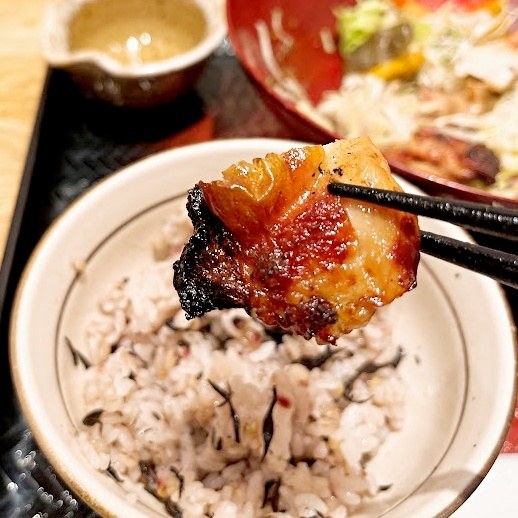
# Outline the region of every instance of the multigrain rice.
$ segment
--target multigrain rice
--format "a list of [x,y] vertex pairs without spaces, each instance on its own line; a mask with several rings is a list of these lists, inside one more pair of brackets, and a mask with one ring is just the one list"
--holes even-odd
[[239,309],[212,312],[201,318],[186,320],[172,283],[172,265],[192,230],[183,206],[167,220],[149,245],[154,251],[155,262],[142,271],[114,282],[106,291],[86,328],[88,368],[78,369],[86,411],[79,433],[79,445],[94,467],[117,479],[141,485],[163,504],[164,514],[185,518],[306,517],[342,518],[353,514],[363,503],[390,485],[390,480],[377,481],[369,469],[369,461],[375,457],[388,435],[403,426],[405,387],[397,368],[403,354],[392,341],[389,317],[385,309],[378,312],[367,326],[339,339],[337,346],[324,346],[268,328]]

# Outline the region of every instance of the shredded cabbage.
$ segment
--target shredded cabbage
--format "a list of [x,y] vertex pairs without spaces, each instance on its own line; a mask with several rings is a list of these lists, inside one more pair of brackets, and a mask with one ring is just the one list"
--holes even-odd
[[317,108],[318,113],[332,121],[335,129],[341,135],[347,138],[359,136],[371,136],[378,146],[386,145],[394,142],[408,140],[417,128],[417,116],[419,112],[419,102],[412,90],[405,89],[401,82],[387,82],[373,75],[367,74],[346,74],[343,79],[342,85],[338,91],[328,92],[324,95]]

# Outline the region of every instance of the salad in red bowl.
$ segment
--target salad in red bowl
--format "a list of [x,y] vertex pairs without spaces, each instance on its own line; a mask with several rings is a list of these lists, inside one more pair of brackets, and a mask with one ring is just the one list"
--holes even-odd
[[518,12],[518,6],[502,0],[360,0],[356,2],[335,0],[302,3],[291,0],[269,0],[251,5],[240,0],[227,0],[229,36],[239,59],[256,84],[282,115],[291,119],[299,128],[311,132],[303,135],[321,142],[367,134],[382,151],[394,170],[430,191],[483,201],[518,205]]

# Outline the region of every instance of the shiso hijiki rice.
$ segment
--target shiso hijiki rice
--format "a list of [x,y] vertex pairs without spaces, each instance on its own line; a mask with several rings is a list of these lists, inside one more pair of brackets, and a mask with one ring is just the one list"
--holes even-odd
[[117,281],[108,289],[86,326],[85,363],[77,368],[86,410],[78,435],[80,447],[94,467],[121,483],[131,482],[143,488],[160,502],[164,515],[187,518],[300,517],[343,518],[352,514],[364,501],[389,488],[391,480],[375,480],[369,469],[369,461],[376,456],[387,436],[404,424],[405,385],[397,368],[403,352],[392,342],[390,323],[386,311],[379,311],[366,327],[341,338],[336,346],[324,346],[268,328],[241,310],[214,311],[204,317],[187,321],[172,285],[172,265],[192,230],[182,199],[148,245],[153,248],[155,260],[148,268]]

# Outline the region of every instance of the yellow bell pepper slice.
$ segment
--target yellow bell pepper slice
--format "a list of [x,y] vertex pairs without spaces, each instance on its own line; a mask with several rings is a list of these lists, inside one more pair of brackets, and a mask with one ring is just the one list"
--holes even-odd
[[399,56],[378,64],[371,68],[368,72],[388,81],[396,79],[412,79],[417,73],[425,61],[424,55],[419,52],[407,52]]

